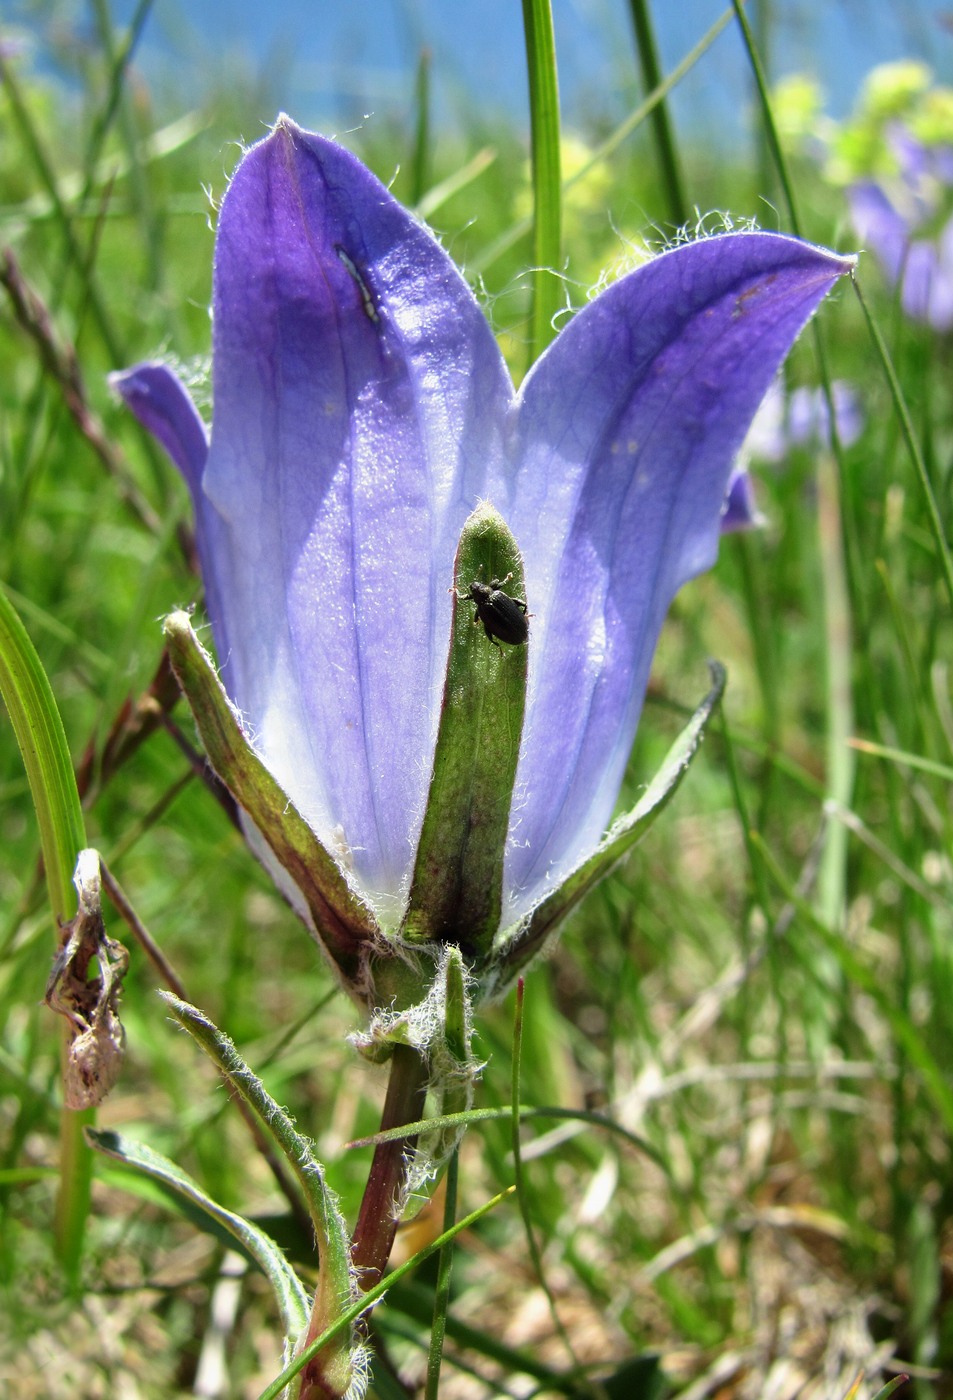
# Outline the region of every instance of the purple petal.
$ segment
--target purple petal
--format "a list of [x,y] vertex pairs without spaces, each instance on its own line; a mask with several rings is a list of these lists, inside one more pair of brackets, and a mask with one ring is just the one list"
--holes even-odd
[[109,376],[109,382],[143,426],[160,442],[182,474],[196,500],[200,497],[202,475],[208,454],[208,438],[205,426],[187,390],[175,374],[164,363],[147,362]]
[[766,519],[757,506],[752,478],[747,469],[739,466],[734,472],[729,483],[727,495],[723,505],[720,523],[720,531],[722,535],[740,532],[762,526]]
[[938,258],[935,246],[929,240],[915,240],[909,247],[904,265],[901,292],[901,305],[908,316],[919,321],[928,321],[932,289],[939,274]]
[[[207,429],[186,388],[172,370],[160,362],[145,362],[109,376],[110,383],[139,421],[163,446],[189,486],[195,510],[197,526],[197,547],[209,614],[222,620],[223,612],[218,593],[218,581],[213,562],[220,524],[208,510],[202,489],[202,479],[209,452]],[[215,634],[221,654],[229,653],[223,622]]]
[[945,332],[953,327],[953,267],[945,266],[941,254],[942,246],[926,240],[916,240],[910,247],[902,281],[901,300],[904,311],[915,320],[926,322],[938,331]]
[[715,561],[722,508],[736,454],[758,406],[802,325],[851,262],[782,236],[742,233],[683,246],[667,253],[610,287],[571,321],[528,377],[520,395],[514,457],[518,467],[509,519],[525,556],[527,598],[532,614],[529,695],[508,865],[508,885],[516,891],[513,913],[523,912],[549,882],[566,874],[599,840],[612,812],[635,732],[656,641],[670,601],[681,584]]
[[907,313],[916,319],[926,322],[942,334],[953,328],[953,219],[944,226],[936,242],[917,241],[911,247],[904,273],[901,296],[902,305]]
[[449,635],[453,557],[461,526],[501,453],[500,434],[513,393],[496,344],[469,288],[439,245],[350,153],[281,119],[271,135],[245,155],[225,196],[218,227],[214,287],[214,407],[212,440],[204,487],[208,503],[199,527],[217,532],[208,553],[223,611],[212,618],[225,680],[267,764],[323,841],[341,851],[378,907],[398,890],[409,871],[427,789]]
[[953,329],[953,217],[943,226],[938,239],[938,275],[933,287],[929,311],[930,324],[938,331],[945,333]]

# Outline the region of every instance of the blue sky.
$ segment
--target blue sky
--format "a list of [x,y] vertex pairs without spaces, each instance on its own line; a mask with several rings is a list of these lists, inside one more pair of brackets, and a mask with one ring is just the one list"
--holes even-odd
[[[248,140],[273,119],[276,102],[305,125],[340,133],[370,117],[407,116],[419,53],[425,44],[432,52],[435,114],[440,122],[470,126],[474,117],[502,112],[517,123],[525,119],[526,97],[520,0],[278,0],[271,4],[245,0],[154,0],[136,58],[158,90],[194,103],[209,80],[239,69],[262,78],[261,112],[249,112]],[[774,0],[771,52],[774,73],[811,70],[823,81],[832,113],[842,115],[850,106],[863,74],[876,63],[905,56],[926,57],[944,80],[951,80],[953,51],[949,0]],[[627,0],[553,0],[564,123],[584,130],[594,120],[616,121],[634,104],[638,91]],[[749,89],[747,71],[736,32],[725,32],[675,95],[675,114],[681,130],[729,142],[742,134]],[[724,9],[724,0],[656,0],[653,10],[664,66],[675,66]],[[35,28],[36,5],[14,0],[7,14]],[[134,0],[113,0],[117,22],[125,22],[135,9]],[[81,4],[71,11],[79,24],[92,22]],[[48,16],[60,7],[39,6]]]

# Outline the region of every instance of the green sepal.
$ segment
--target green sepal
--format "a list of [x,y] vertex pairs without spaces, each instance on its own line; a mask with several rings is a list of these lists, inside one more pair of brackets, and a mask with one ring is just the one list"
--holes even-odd
[[473,581],[489,584],[499,580],[509,596],[525,602],[522,560],[514,538],[498,513],[486,503],[479,505],[465,523],[457,550],[450,647],[429,798],[417,851],[411,888],[400,937],[412,944],[435,941],[456,943],[469,957],[488,951],[501,916],[504,854],[523,723],[529,642],[516,645],[493,644],[475,617],[475,605],[465,597]]
[[[442,1025],[430,1048],[431,1091],[435,1117],[468,1111],[473,1105],[474,1089],[483,1064],[474,1058],[471,1048],[472,1026],[472,982],[459,949],[448,945],[437,975],[443,990]],[[421,1135],[416,1149],[418,1164],[426,1164],[429,1176],[435,1176],[443,1169],[463,1136],[466,1127],[445,1126]]]
[[[436,960],[427,979],[421,969],[418,985],[427,989],[422,999],[402,1007],[380,999],[366,1029],[350,1036],[351,1043],[370,1061],[378,1063],[391,1056],[395,1045],[410,1046],[423,1058],[427,1069],[427,1102],[429,1115],[443,1120],[447,1115],[461,1113],[472,1107],[475,1086],[484,1065],[471,1053],[473,981],[460,948],[445,942],[434,950]],[[401,1210],[422,1206],[427,1185],[438,1177],[463,1134],[466,1124],[440,1122],[433,1130],[421,1132],[405,1177],[405,1193],[399,1203]]]
[[578,904],[633,848],[645,835],[672,798],[689,768],[704,737],[710,720],[720,703],[726,683],[726,672],[718,662],[710,662],[712,687],[668,752],[662,764],[635,807],[615,821],[593,854],[537,906],[524,924],[501,935],[500,945],[495,959],[499,979],[487,978],[487,993],[493,996],[499,995],[539,951]]
[[344,873],[254,751],[225,692],[210,657],[197,638],[187,614],[181,611],[169,615],[162,624],[172,666],[190,708],[211,766],[264,839],[280,866],[286,871],[307,907],[319,938],[349,991],[363,1000],[365,954],[379,932],[375,918],[348,883]]
[[256,1225],[215,1202],[199,1185],[173,1162],[144,1144],[138,1143],[112,1131],[86,1128],[86,1139],[91,1147],[136,1172],[143,1174],[158,1184],[164,1193],[172,1197],[179,1209],[201,1228],[218,1238],[225,1232],[245,1256],[257,1263],[271,1285],[281,1314],[286,1337],[286,1354],[289,1358],[307,1325],[309,1310],[308,1299],[304,1288],[277,1245]]

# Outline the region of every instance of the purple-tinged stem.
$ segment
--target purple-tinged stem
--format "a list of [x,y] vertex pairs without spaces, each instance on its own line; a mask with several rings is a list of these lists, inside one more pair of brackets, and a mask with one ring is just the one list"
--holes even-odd
[[[402,1196],[407,1156],[414,1148],[417,1138],[413,1136],[383,1143],[376,1147],[352,1242],[352,1259],[364,1290],[373,1287],[380,1279],[388,1261],[396,1232],[395,1202]],[[380,1127],[383,1131],[421,1120],[423,1115],[427,1084],[427,1065],[420,1053],[409,1046],[397,1045],[392,1055],[390,1077]]]
[[[375,1150],[351,1246],[352,1260],[362,1288],[368,1290],[380,1280],[388,1262],[398,1223],[395,1204],[403,1194],[407,1157],[416,1143],[415,1135],[377,1145]],[[427,1086],[427,1067],[425,1059],[412,1047],[397,1045],[390,1062],[390,1075],[380,1126],[381,1132],[422,1119]],[[340,1394],[322,1376],[322,1359],[320,1351],[302,1371],[299,1400],[328,1400]],[[308,1334],[301,1346],[306,1348],[320,1333],[324,1324],[312,1316]]]

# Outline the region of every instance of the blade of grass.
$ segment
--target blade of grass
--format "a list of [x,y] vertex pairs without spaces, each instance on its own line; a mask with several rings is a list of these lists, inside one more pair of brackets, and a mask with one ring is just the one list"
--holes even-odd
[[906,401],[891,357],[879,329],[870,312],[856,276],[852,276],[853,289],[860,305],[869,333],[886,378],[894,408],[901,425],[902,434],[913,464],[923,494],[934,544],[951,606],[953,606],[953,562],[936,498],[923,457],[918,445]]
[[892,1001],[881,977],[867,967],[839,933],[830,928],[795,890],[759,833],[753,833],[752,839],[760,849],[768,872],[786,898],[818,936],[827,950],[832,953],[848,980],[873,1000],[889,1023],[897,1041],[919,1072],[923,1088],[935,1107],[947,1132],[953,1132],[953,1093],[942,1070],[917,1027],[907,1014]]
[[[530,1354],[520,1348],[506,1345],[498,1336],[470,1325],[451,1314],[447,1319],[446,1336],[461,1349],[497,1363],[504,1375],[526,1375],[541,1383],[535,1394],[560,1394],[578,1397],[578,1386],[573,1378],[550,1367],[535,1354]],[[399,1282],[387,1297],[390,1309],[424,1326],[428,1324],[432,1310],[432,1292],[423,1285],[415,1282]],[[500,1390],[501,1395],[511,1393]]]
[[[661,98],[650,115],[662,184],[668,200],[670,221],[677,228],[685,227],[689,219],[689,206],[685,192],[676,145],[665,100]],[[636,39],[639,61],[646,92],[650,94],[662,86],[662,74],[648,0],[630,0],[629,7]]]
[[[86,847],[85,829],[74,773],[62,721],[46,673],[30,639],[2,588],[0,588],[0,690],[22,755],[37,817],[50,907],[56,932],[75,913],[76,899],[71,880],[79,851]],[[59,1189],[56,1210],[56,1238],[60,1257],[74,1285],[78,1276],[91,1191],[91,1158],[82,1136],[84,1126],[93,1121],[92,1111],[73,1112],[64,1109],[61,1118]]]
[[[595,150],[592,157],[563,182],[562,191],[564,196],[584,180],[596,168],[611,158],[622,143],[648,118],[655,108],[677,85],[695,65],[733,19],[733,10],[729,7],[719,17],[698,42],[669,74],[656,90],[637,106]],[[532,217],[517,221],[486,248],[481,255],[471,260],[471,268],[475,275],[481,274],[528,232],[533,228]]]
[[[60,195],[59,183],[52,164],[11,67],[0,52],[0,78],[6,89],[12,115],[24,147],[42,185],[50,199],[56,220],[63,238],[67,257],[78,267],[84,267],[84,253],[73,225],[73,220]],[[125,363],[126,357],[109,318],[92,276],[87,279],[86,296],[98,331],[112,363],[118,365]]]
[[431,67],[431,54],[429,48],[423,47],[419,58],[415,86],[415,99],[416,115],[414,148],[411,169],[411,182],[410,201],[415,207],[419,205],[430,182],[431,150],[431,125],[430,121],[431,93],[430,75]]
[[[439,1400],[439,1384],[449,1304],[454,1241],[451,1239],[447,1246],[440,1251],[432,1319],[425,1394],[425,1400]],[[443,1228],[445,1234],[452,1230],[456,1215],[459,1160],[459,1151],[456,1147],[452,1152],[447,1166]]]
[[848,742],[857,751],[931,774],[947,782],[953,783],[953,768],[922,756],[863,739],[852,737]]
[[515,1187],[533,1270],[546,1298],[555,1329],[569,1356],[574,1368],[579,1364],[567,1331],[562,1321],[546,1277],[531,1216],[528,1191],[522,1163],[520,1132],[521,1116],[518,1109],[521,1077],[524,980],[521,976],[517,981],[513,1039],[511,1097],[514,1108],[511,1123],[511,1143],[513,1158]]
[[[818,531],[823,582],[826,679],[826,781],[829,799],[846,808],[851,806],[856,766],[845,741],[853,728],[850,639],[852,628],[852,604],[864,599],[859,567],[860,552],[851,515],[843,510],[845,465],[838,433],[831,379],[819,327],[815,320],[812,330],[820,380],[827,410],[832,459],[822,452],[818,467]],[[765,138],[775,164],[792,230],[800,238],[803,234],[794,189],[772,111],[765,72],[741,0],[731,0],[759,97]],[[823,919],[834,926],[842,918],[846,900],[846,834],[841,827],[829,827],[817,889]]]
[[[826,769],[829,800],[847,808],[855,786],[856,758],[847,741],[854,729],[854,710],[852,690],[852,664],[851,611],[847,585],[840,500],[835,463],[829,452],[821,451],[817,463],[817,510],[821,573],[823,582],[826,674]],[[846,898],[847,832],[840,824],[831,824],[819,875],[818,896],[821,917],[833,928],[843,919]]]
[[[520,1105],[516,1111],[521,1121],[537,1118],[567,1120],[598,1127],[618,1136],[638,1151],[646,1155],[671,1179],[671,1171],[663,1156],[647,1141],[604,1114],[590,1110],[546,1106],[536,1107]],[[396,1140],[402,1136],[427,1130],[450,1129],[485,1121],[510,1121],[514,1115],[514,1106],[509,1106],[467,1110],[457,1113],[441,1115],[385,1130],[363,1138],[354,1139],[345,1144],[349,1148],[358,1148]]]
[[744,10],[743,0],[732,0],[732,7],[739,27],[758,95],[763,121],[763,133],[772,157],[781,186],[792,229],[798,237],[802,236],[801,225],[792,183],[773,117],[766,75],[751,28]]
[[[140,0],[123,39],[118,44],[108,0],[91,0],[100,45],[109,73],[108,93],[100,120],[102,139],[116,118],[128,154],[132,197],[148,253],[146,263],[151,291],[157,290],[162,284],[163,261],[160,225],[151,189],[137,157],[138,143],[128,103],[124,101],[124,82],[127,70],[152,8],[153,0]],[[87,159],[87,180],[92,175],[92,162]],[[89,264],[93,255],[91,248]]]
[[426,192],[415,206],[415,212],[421,220],[428,221],[447,202],[480,176],[497,159],[497,152],[491,147],[485,147],[480,150],[464,165]]
[[560,286],[557,274],[561,264],[561,187],[559,103],[555,48],[550,0],[522,0],[528,74],[532,145],[533,231],[532,306],[528,364],[532,364],[555,336],[554,319],[560,305]]

